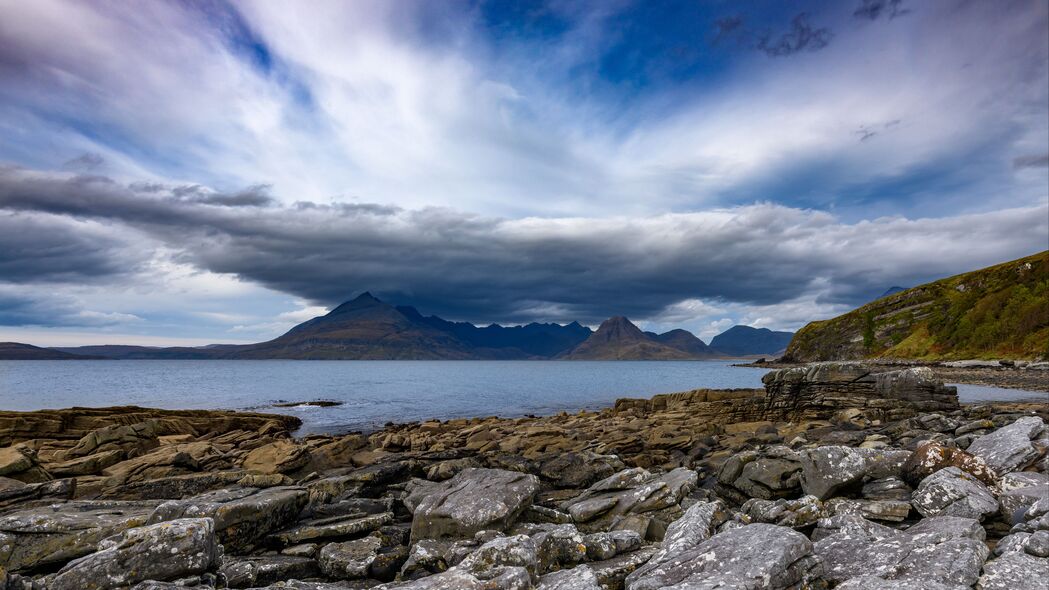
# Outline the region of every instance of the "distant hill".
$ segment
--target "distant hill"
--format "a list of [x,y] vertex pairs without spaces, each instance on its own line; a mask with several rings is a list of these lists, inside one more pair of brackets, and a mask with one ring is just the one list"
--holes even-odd
[[[597,330],[589,338],[561,357],[568,360],[685,360],[713,356],[708,354],[698,354],[671,346],[669,342],[676,342],[688,347],[696,346],[687,336],[695,337],[683,330],[683,334],[674,334],[668,333],[664,335],[647,334],[623,316],[616,316],[604,321]],[[659,341],[665,337],[665,342]]]
[[94,360],[100,358],[96,356],[80,355],[44,348],[22,343],[10,342],[0,342],[0,360]]
[[879,298],[887,297],[887,296],[895,294],[906,290],[906,288],[898,286],[892,286],[879,296]]
[[778,331],[773,331],[766,328],[755,328],[743,325],[736,325],[716,336],[711,340],[710,347],[725,354],[735,356],[744,356],[764,354],[768,355],[779,354],[786,348],[794,335],[792,332]]
[[932,360],[978,358],[1032,358],[1049,356],[1049,250],[1028,257],[921,285],[877,300],[836,318],[810,323],[797,333],[787,349],[785,359],[799,362],[880,357]]
[[235,345],[213,345],[202,347],[157,347],[126,345],[90,345],[77,347],[56,347],[49,349],[79,355],[88,355],[102,358],[132,360],[151,359],[208,359],[215,358],[218,354],[239,347]]
[[700,339],[690,332],[683,329],[675,329],[662,334],[656,334],[649,332],[644,333],[660,343],[685,352],[697,358],[707,358],[723,356],[720,352],[707,345]]

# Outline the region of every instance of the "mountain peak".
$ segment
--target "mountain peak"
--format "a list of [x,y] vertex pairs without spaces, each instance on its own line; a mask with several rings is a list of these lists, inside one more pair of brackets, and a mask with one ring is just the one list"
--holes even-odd
[[341,304],[331,311],[329,315],[341,313],[348,311],[363,309],[383,304],[380,300],[374,297],[369,291],[365,291],[353,299]]

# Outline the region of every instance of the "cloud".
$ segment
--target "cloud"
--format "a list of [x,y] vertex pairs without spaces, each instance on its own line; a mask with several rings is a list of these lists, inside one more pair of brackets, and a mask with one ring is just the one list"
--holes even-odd
[[853,15],[857,19],[877,20],[886,15],[889,20],[911,13],[910,10],[902,7],[902,0],[862,0],[861,5],[854,10]]
[[1016,169],[1031,168],[1040,168],[1049,167],[1049,153],[1037,155],[1029,155],[1016,157],[1013,161],[1013,167]]
[[[815,305],[844,307],[871,299],[891,284],[913,284],[1042,250],[1049,226],[1047,205],[941,219],[886,218],[849,224],[825,213],[766,203],[700,212],[637,217],[511,219],[476,215],[446,208],[406,209],[338,205],[227,207],[176,197],[170,187],[141,192],[110,179],[11,168],[0,173],[0,210],[105,224],[148,236],[178,261],[216,275],[229,275],[324,306],[333,306],[364,290],[455,319],[478,321],[578,320],[592,323],[617,313],[644,320],[687,310],[689,300],[757,308],[803,299]],[[978,253],[971,252],[973,242],[982,245]]]
[[0,326],[30,326],[103,328],[141,322],[142,318],[132,314],[99,311],[86,309],[73,298],[59,295],[35,293],[31,296],[26,296],[23,289],[17,289],[0,284]]
[[808,14],[801,13],[792,18],[790,31],[777,35],[767,32],[761,35],[755,47],[772,57],[788,56],[804,51],[817,51],[826,47],[831,41],[833,34],[830,29],[825,27],[815,28],[808,23]]

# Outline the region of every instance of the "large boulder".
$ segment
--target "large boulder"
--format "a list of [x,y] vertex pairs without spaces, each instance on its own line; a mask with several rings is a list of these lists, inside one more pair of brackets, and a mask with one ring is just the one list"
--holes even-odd
[[161,446],[158,436],[157,422],[153,419],[142,422],[126,425],[111,425],[90,432],[81,438],[73,447],[58,454],[57,458],[62,461],[97,453],[115,450],[119,451],[126,457],[134,457]]
[[281,439],[251,450],[245,458],[242,465],[244,469],[255,472],[268,474],[292,472],[305,466],[310,462],[310,452],[307,447],[287,439]]
[[52,476],[38,464],[36,453],[29,447],[25,445],[16,445],[11,447],[0,448],[0,476],[27,483],[39,483],[51,480]]
[[465,469],[447,481],[428,487],[425,493],[414,507],[411,534],[413,541],[428,538],[459,538],[468,537],[482,530],[506,530],[511,526],[521,512],[532,503],[539,488],[539,479],[533,475],[495,469]]
[[[813,548],[824,564],[824,578],[833,584],[840,584],[856,578],[871,577],[893,582],[926,584],[933,588],[936,584],[968,587],[975,583],[981,567],[989,552],[983,541],[985,532],[976,520],[953,517],[935,517],[926,519],[918,526],[904,532],[871,523],[857,516],[837,516],[822,522],[812,536],[818,539]],[[868,581],[863,586],[855,583],[855,587],[879,587]]]
[[564,453],[543,463],[539,472],[542,477],[552,482],[556,487],[567,488],[583,488],[612,475],[624,467],[623,462],[617,457],[613,455],[601,455],[588,451]]
[[864,481],[886,478],[899,475],[903,466],[912,454],[908,451],[889,449],[879,449],[857,448],[842,446],[823,446],[799,452],[802,467],[800,483],[803,490],[806,494],[825,500],[838,495],[861,492]]
[[979,579],[977,586],[978,590],[1014,590],[1020,588],[1036,588],[1038,584],[1045,584],[1049,577],[1049,559],[1042,557],[1037,557],[1020,552],[1012,551],[984,564],[983,569],[983,575]]
[[666,526],[681,516],[683,511],[678,504],[697,486],[698,474],[690,469],[678,468],[660,475],[654,475],[642,469],[625,470],[595,484],[576,497],[565,502],[561,506],[581,528],[588,531],[605,530],[630,526],[648,540],[660,540]]
[[927,441],[920,444],[904,464],[902,468],[902,478],[912,485],[917,485],[924,479],[935,472],[947,467],[956,467],[972,475],[988,486],[995,485],[997,478],[995,473],[982,458],[957,448],[943,445],[934,441]]
[[1028,416],[1019,419],[1009,425],[975,439],[966,450],[970,453],[980,457],[999,475],[1014,471],[1019,471],[1034,462],[1042,453],[1031,443],[1044,431],[1045,425],[1040,417]]
[[788,447],[778,446],[756,451],[747,451],[733,455],[724,462],[718,472],[718,482],[721,486],[742,495],[735,499],[741,502],[747,498],[757,498],[767,500],[790,497],[799,491],[802,464],[799,455]]
[[0,568],[16,572],[64,562],[95,552],[101,541],[125,530],[145,524],[156,503],[75,501],[10,512],[0,517]]
[[639,577],[678,555],[683,554],[698,546],[713,536],[717,530],[731,515],[720,500],[712,502],[699,502],[690,507],[681,518],[670,524],[660,546],[645,565],[638,569]]
[[199,519],[181,519],[128,530],[116,538],[106,540],[96,552],[68,563],[49,584],[50,590],[106,590],[130,586],[146,580],[165,581],[201,574],[216,569],[221,560],[221,547],[216,541],[213,521],[207,518]]
[[956,516],[981,520],[999,511],[999,504],[991,491],[972,475],[955,467],[946,467],[924,479],[912,496],[912,505],[924,516]]
[[219,539],[229,552],[236,552],[250,549],[267,534],[283,527],[294,521],[307,503],[308,493],[305,489],[297,487],[274,487],[265,489],[245,488],[236,488],[207,493],[184,500],[173,500],[160,504],[149,518],[150,523],[186,518],[212,518]]
[[642,568],[626,577],[626,590],[657,590],[665,588],[710,588],[727,587],[745,589],[783,589],[799,587],[818,580],[821,574],[820,562],[812,554],[812,544],[804,535],[788,528],[765,524],[752,524],[720,533],[692,548],[673,556],[652,568]]

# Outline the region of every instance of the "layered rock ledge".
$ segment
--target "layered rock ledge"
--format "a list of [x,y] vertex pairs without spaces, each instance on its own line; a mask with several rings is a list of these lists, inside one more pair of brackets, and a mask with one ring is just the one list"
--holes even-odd
[[769,372],[763,390],[701,390],[619,401],[609,410],[533,418],[479,418],[392,425],[374,433],[293,438],[296,420],[274,415],[221,412],[179,412],[128,408],[0,413],[0,590],[218,588],[542,589],[793,588],[889,589],[1023,588],[1049,577],[1048,405],[1042,403],[959,406],[956,394],[921,367],[869,369],[853,363],[828,363]]

